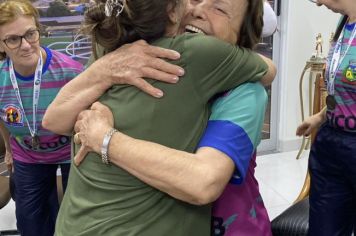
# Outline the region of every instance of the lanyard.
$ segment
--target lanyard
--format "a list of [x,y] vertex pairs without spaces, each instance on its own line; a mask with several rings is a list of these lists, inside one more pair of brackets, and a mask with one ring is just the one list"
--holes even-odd
[[345,33],[346,23],[344,27],[344,28],[338,39],[336,44],[334,48],[332,59],[330,65],[329,72],[328,70],[329,79],[327,85],[328,94],[333,95],[334,95],[335,91],[334,84],[336,74],[343,60],[349,49],[356,34],[356,24],[354,27],[351,36],[350,36],[346,50],[341,54],[341,48],[343,39],[344,31]]
[[36,136],[37,132],[36,118],[37,114],[38,104],[40,92],[41,80],[43,62],[42,61],[42,53],[40,49],[40,56],[37,65],[34,77],[33,94],[33,107],[32,105],[33,111],[33,127],[32,129],[27,118],[25,114],[25,112],[20,94],[20,93],[15,73],[14,70],[13,63],[10,59],[10,66],[9,64],[10,69],[9,71],[10,75],[10,79],[15,92],[16,97],[19,103],[21,109],[23,113],[31,135],[33,139]]

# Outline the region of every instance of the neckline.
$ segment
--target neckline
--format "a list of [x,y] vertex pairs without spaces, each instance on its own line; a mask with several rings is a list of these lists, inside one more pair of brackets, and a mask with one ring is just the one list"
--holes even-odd
[[[52,56],[52,54],[50,50],[46,47],[42,47],[45,51],[47,55],[46,58],[46,60],[43,66],[42,73],[42,75],[46,72],[49,66]],[[24,81],[32,81],[34,78],[34,74],[27,76],[23,76],[20,74],[15,70],[15,74],[17,79]],[[9,58],[7,62],[9,66]]]

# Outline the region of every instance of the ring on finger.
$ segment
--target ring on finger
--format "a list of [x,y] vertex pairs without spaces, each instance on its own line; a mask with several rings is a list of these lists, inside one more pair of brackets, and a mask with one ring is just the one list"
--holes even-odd
[[79,145],[80,143],[81,145],[81,139],[80,141],[79,133],[76,133],[74,136],[74,140],[73,140],[75,144]]

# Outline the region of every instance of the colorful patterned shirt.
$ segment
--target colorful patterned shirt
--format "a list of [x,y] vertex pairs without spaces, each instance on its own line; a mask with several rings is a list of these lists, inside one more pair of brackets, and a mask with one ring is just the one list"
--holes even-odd
[[[337,103],[334,110],[328,109],[327,112],[327,118],[328,122],[332,127],[346,131],[356,133],[356,39],[354,38],[351,43],[351,45],[345,56],[341,62],[338,62],[341,64],[336,72],[336,76],[334,81],[335,85],[335,98]],[[345,28],[343,32],[343,38],[341,48],[341,55],[343,55],[347,48],[349,40],[353,31],[356,26],[356,22],[351,24],[346,24]],[[329,52],[327,65],[330,65],[333,56],[334,48],[336,43],[333,44]],[[326,77],[329,81],[329,69],[327,66],[326,73]]]
[[83,70],[82,65],[64,54],[45,48],[47,56],[42,71],[42,80],[36,121],[38,129],[38,134],[40,141],[39,149],[34,150],[31,145],[31,135],[25,118],[25,114],[31,127],[33,119],[33,85],[34,75],[23,77],[15,71],[22,101],[25,112],[24,115],[16,96],[9,75],[9,59],[5,60],[0,63],[0,104],[1,118],[11,135],[10,140],[13,156],[14,159],[26,163],[55,163],[70,160],[70,137],[55,134],[43,128],[41,124],[43,116],[48,106],[54,99],[60,89]]
[[256,155],[256,148],[260,141],[260,137],[267,100],[267,95],[263,86],[259,83],[248,83],[239,86],[216,100],[212,108],[212,114],[208,123],[208,126],[200,142],[199,147],[211,147],[220,150],[230,157],[235,162],[236,170],[231,180],[218,200],[213,204],[212,235],[239,236],[249,236],[253,235],[264,236],[271,236],[271,230],[269,218],[260,195],[257,181],[254,176],[255,161]]

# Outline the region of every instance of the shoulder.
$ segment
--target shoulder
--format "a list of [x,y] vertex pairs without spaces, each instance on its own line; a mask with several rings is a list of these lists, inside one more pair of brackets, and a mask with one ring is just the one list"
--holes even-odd
[[186,33],[179,37],[184,39],[182,54],[182,59],[189,63],[187,64],[191,68],[195,68],[200,74],[203,66],[204,66],[206,71],[208,67],[208,71],[216,70],[218,68],[230,68],[227,70],[232,70],[238,68],[242,69],[243,65],[252,63],[252,64],[257,66],[261,64],[265,64],[264,62],[257,53],[249,49],[243,48],[223,41],[214,37],[201,34],[196,34]]
[[220,106],[231,105],[232,107],[236,107],[236,104],[242,105],[246,105],[246,107],[249,107],[253,109],[263,106],[267,102],[268,98],[267,92],[261,83],[255,82],[257,83],[245,83],[229,91],[215,102],[216,105]]
[[57,50],[46,49],[47,52],[50,52],[52,58],[50,63],[54,65],[63,69],[65,69],[65,68],[74,70],[78,72],[81,72],[83,69],[83,65],[80,63],[76,61],[67,55],[63,53],[56,51]]
[[184,36],[184,45],[185,53],[192,57],[199,59],[206,60],[210,58],[217,58],[221,59],[240,51],[242,52],[248,49],[239,48],[235,45],[228,43],[214,37],[201,34],[197,34],[186,33]]

